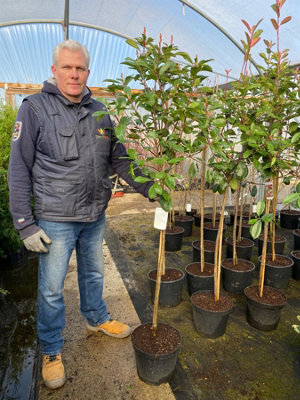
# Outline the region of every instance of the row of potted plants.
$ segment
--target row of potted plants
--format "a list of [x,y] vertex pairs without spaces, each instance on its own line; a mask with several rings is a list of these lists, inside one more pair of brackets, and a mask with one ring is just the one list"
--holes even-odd
[[[279,29],[292,18],[281,16],[284,0],[278,0],[272,7],[276,16],[271,21],[277,36],[276,49],[271,41],[265,40],[266,50],[260,54],[264,63],[260,68],[261,74],[255,77],[249,73],[250,50],[261,40],[262,30],[258,29],[260,21],[252,27],[244,20],[246,40],[242,41],[245,55],[240,80],[223,88],[213,88],[205,86],[206,72],[212,72],[208,60],[199,60],[178,49],[171,38],[170,44],[164,43],[161,36],[158,44],[144,32],[137,40],[128,40],[128,44],[136,48],[136,59],[128,58],[123,62],[132,70],[131,75],[114,80],[109,80],[108,90],[113,94],[112,100],[101,99],[107,106],[107,110],[95,114],[99,118],[108,112],[116,121],[116,134],[120,141],[128,145],[128,155],[132,159],[131,174],[137,182],[154,181],[148,196],[158,199],[163,210],[168,213],[168,226],[160,230],[158,262],[155,278],[153,321],[132,334],[133,342],[142,335],[153,338],[151,359],[149,363],[150,373],[146,378],[144,368],[138,362],[138,373],[143,380],[156,384],[168,380],[170,372],[165,365],[163,376],[154,378],[160,346],[158,338],[163,337],[165,343],[174,343],[168,351],[176,354],[181,339],[179,333],[157,322],[161,280],[167,276],[168,269],[165,265],[166,235],[179,230],[178,225],[185,220],[185,205],[179,209],[179,216],[175,215],[173,198],[174,192],[182,182],[190,184],[200,170],[200,193],[197,213],[199,217],[199,241],[198,246],[200,270],[203,274],[206,268],[204,226],[205,192],[206,185],[222,197],[218,222],[216,222],[216,207],[213,203],[212,227],[218,226],[214,244],[213,274],[214,278],[213,291],[192,293],[192,299],[198,305],[205,301],[211,308],[231,309],[232,303],[220,293],[222,250],[224,235],[224,218],[228,195],[235,192],[235,207],[232,242],[232,264],[236,267],[241,260],[237,253],[237,244],[246,239],[242,237],[242,224],[238,224],[238,216],[243,220],[243,194],[247,189],[251,194],[248,223],[253,238],[259,238],[263,227],[263,240],[260,270],[259,285],[248,290],[245,294],[253,302],[259,298],[263,303],[279,291],[264,285],[266,259],[276,262],[281,258],[275,253],[276,219],[279,186],[281,181],[290,186],[298,177],[298,156],[300,144],[300,128],[295,119],[299,114],[299,73],[289,68],[287,50],[280,51],[279,40]],[[257,187],[262,187],[264,194],[257,204],[255,214],[253,208]],[[131,81],[137,83],[144,89],[136,92],[130,88]],[[267,255],[268,238],[272,240],[271,253]],[[278,293],[279,304],[286,301],[285,295]],[[135,176],[137,166],[144,176]],[[184,185],[184,200],[187,198]],[[259,176],[258,183],[253,177]],[[253,307],[249,305],[249,314]]]

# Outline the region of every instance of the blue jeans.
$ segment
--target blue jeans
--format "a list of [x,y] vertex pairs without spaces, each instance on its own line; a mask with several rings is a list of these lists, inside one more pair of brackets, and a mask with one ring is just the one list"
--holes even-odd
[[37,322],[38,335],[42,345],[43,354],[52,355],[59,354],[64,342],[62,334],[65,324],[65,307],[63,295],[64,282],[67,272],[69,262],[72,252],[76,248],[78,283],[80,294],[80,310],[90,325],[96,326],[105,322],[110,318],[107,309],[105,301],[102,299],[104,266],[102,249],[102,245],[105,228],[105,214],[103,213],[97,221],[89,223],[73,222],[51,222],[43,220],[36,221],[37,225],[41,227],[53,242],[48,247],[49,253],[39,253],[38,290],[38,299]]

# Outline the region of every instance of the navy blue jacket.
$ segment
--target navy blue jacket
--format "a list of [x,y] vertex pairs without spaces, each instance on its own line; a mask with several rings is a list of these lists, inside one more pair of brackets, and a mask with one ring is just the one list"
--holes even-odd
[[[23,102],[19,110],[12,141],[9,171],[10,207],[15,227],[19,232],[22,240],[31,235],[39,229],[34,222],[34,218],[52,221],[93,222],[105,211],[111,196],[112,183],[109,177],[112,170],[118,174],[146,198],[152,182],[141,184],[134,182],[129,173],[129,168],[131,162],[123,145],[118,142],[114,134],[113,125],[110,117],[106,115],[99,122],[92,114],[96,111],[105,109],[104,105],[92,98],[90,90],[86,88],[82,101],[78,104],[74,104],[61,94],[53,81],[47,81],[44,85],[41,93],[27,97]],[[32,212],[31,201],[31,192],[34,199],[34,217]]]

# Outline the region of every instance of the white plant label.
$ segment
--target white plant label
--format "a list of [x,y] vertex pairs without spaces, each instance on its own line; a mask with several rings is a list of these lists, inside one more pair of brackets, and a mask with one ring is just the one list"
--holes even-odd
[[257,207],[257,205],[253,205],[253,213],[256,213]]
[[167,212],[161,208],[157,208],[155,209],[154,224],[154,228],[161,230],[166,230],[168,219],[168,212]]
[[186,211],[189,212],[191,211],[192,207],[193,206],[189,203],[187,203],[186,206]]

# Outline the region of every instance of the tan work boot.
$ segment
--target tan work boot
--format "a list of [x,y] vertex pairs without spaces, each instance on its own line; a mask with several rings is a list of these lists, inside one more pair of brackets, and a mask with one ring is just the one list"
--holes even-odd
[[100,325],[96,326],[92,326],[88,324],[86,325],[88,330],[91,331],[96,332],[100,331],[104,333],[109,336],[117,338],[124,338],[130,335],[131,330],[129,326],[115,320],[109,320],[104,323]]
[[61,358],[61,354],[49,356],[50,355],[43,355],[42,372],[42,376],[45,386],[51,389],[56,389],[64,385],[66,380],[65,376],[64,367]]

